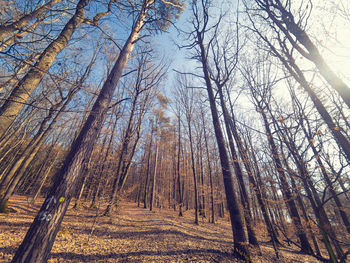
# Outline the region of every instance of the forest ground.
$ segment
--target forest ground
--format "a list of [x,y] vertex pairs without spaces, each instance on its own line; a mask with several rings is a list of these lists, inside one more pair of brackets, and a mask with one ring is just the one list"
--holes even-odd
[[[140,208],[134,203],[121,200],[118,212],[111,217],[95,216],[103,213],[102,209],[89,209],[83,206],[79,210],[69,209],[66,215],[53,247],[49,262],[195,262],[240,262],[232,257],[232,232],[228,218],[220,219],[214,224],[208,223],[207,218],[200,222],[199,226],[195,225],[193,211],[186,211],[183,217],[178,217],[178,212],[171,209],[156,209],[152,212],[147,209]],[[9,203],[9,207],[15,209],[16,213],[0,214],[0,262],[9,262],[18,247],[38,210],[43,199],[38,200],[36,205],[30,205],[30,199],[24,196],[14,196]],[[280,248],[280,259],[275,258],[272,246],[266,242],[261,243],[261,256],[256,250],[252,250],[253,254],[253,262],[319,262],[314,257],[299,254],[297,248],[292,246]],[[268,240],[267,234],[262,231],[263,227],[256,225],[259,240]]]

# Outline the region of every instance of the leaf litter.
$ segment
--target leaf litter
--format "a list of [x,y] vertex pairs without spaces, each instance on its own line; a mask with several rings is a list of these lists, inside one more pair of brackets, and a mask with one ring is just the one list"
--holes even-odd
[[[69,208],[58,233],[48,262],[156,262],[167,262],[171,263],[190,262],[218,262],[222,263],[229,262],[241,262],[232,255],[233,251],[232,234],[230,223],[227,217],[219,220],[214,224],[209,223],[207,218],[203,218],[199,225],[194,225],[193,210],[186,211],[183,217],[177,217],[178,212],[171,209],[156,209],[152,211],[138,207],[135,203],[121,200],[119,210],[115,215],[108,217],[100,216],[103,211],[103,207],[98,210],[84,207],[77,209]],[[10,207],[16,210],[16,213],[6,214],[0,214],[0,262],[10,262],[14,254],[24,237],[40,206],[39,202],[43,202],[43,198],[35,205],[31,205],[28,197],[15,195],[10,201]],[[279,250],[280,258],[276,259],[272,246],[266,242],[268,239],[267,234],[263,232],[257,229],[259,240],[263,240],[260,255],[257,249],[251,248],[253,262],[307,262],[312,263],[321,262],[310,256],[299,254],[297,248],[285,246]]]

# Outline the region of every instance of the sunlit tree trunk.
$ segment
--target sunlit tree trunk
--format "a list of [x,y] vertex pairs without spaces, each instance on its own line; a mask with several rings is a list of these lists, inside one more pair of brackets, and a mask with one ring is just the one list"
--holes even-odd
[[320,73],[333,89],[337,91],[348,107],[350,108],[350,89],[330,68],[321,55],[316,45],[312,41],[306,31],[302,28],[302,24],[306,24],[309,15],[300,15],[304,12],[310,12],[306,10],[297,9],[299,22],[295,20],[296,18],[291,11],[290,4],[284,4],[279,0],[254,0],[258,5],[268,16],[268,18],[272,21],[275,31],[277,26],[285,36],[292,46],[303,56],[314,63]]
[[19,82],[14,88],[9,96],[0,108],[0,137],[4,133],[23,108],[31,93],[36,89],[43,78],[50,68],[57,56],[67,45],[76,28],[82,24],[84,20],[84,9],[89,2],[89,0],[80,0],[76,8],[75,13],[65,26],[59,35],[42,53],[35,64],[23,78]]
[[58,3],[62,1],[63,0],[51,0],[45,4],[31,12],[31,13],[24,15],[20,18],[14,22],[9,24],[4,24],[0,26],[0,41],[4,42],[6,37],[8,37],[8,36],[16,33],[16,31],[21,31],[21,30],[25,31],[24,28],[31,20],[36,19],[42,15],[44,13],[49,11],[51,7]]
[[61,169],[56,175],[54,184],[50,191],[41,208],[30,227],[22,243],[18,249],[12,261],[13,262],[46,262],[60,226],[76,187],[84,160],[90,156],[95,141],[103,122],[106,113],[116,87],[128,62],[131,53],[144,23],[149,5],[154,2],[145,0],[141,10],[130,34],[124,45],[120,51],[119,55],[98,96],[90,114],[78,136],[74,141],[71,148]]

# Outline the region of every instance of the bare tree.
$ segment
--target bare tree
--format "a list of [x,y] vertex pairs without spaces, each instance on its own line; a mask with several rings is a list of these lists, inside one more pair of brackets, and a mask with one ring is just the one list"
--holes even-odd
[[293,198],[283,166],[271,129],[271,125],[268,120],[266,113],[269,108],[269,103],[271,96],[271,89],[276,84],[276,80],[271,71],[272,69],[271,64],[264,63],[264,61],[258,61],[255,67],[257,68],[254,70],[253,66],[245,69],[243,75],[250,90],[251,95],[254,100],[257,111],[259,112],[263,120],[267,138],[280,181],[282,189],[283,197],[289,212],[301,245],[301,251],[309,254],[313,254],[312,248],[307,238],[306,233],[303,227],[299,213],[294,199]]
[[[290,36],[282,37],[281,34],[277,34],[275,39],[277,43],[276,45],[266,36],[258,29],[256,25],[257,21],[254,22],[252,17],[250,17],[253,28],[252,27],[253,32],[259,36],[261,40],[265,43],[273,55],[277,57],[288,72],[301,86],[312,100],[316,109],[323,119],[348,160],[350,160],[350,142],[348,138],[344,135],[342,130],[336,125],[331,115],[317,93],[316,93],[312,84],[310,81],[308,81],[304,73],[300,67],[296,62],[295,58],[293,57],[294,49],[300,51],[297,47],[293,45],[290,47],[286,45],[286,41],[291,41]],[[345,103],[350,93],[349,88],[341,84],[338,88],[342,90],[343,98]],[[267,5],[266,8],[270,6],[270,1],[267,1]],[[280,8],[280,1],[277,1]],[[285,9],[280,9],[281,12],[283,11]],[[336,77],[330,77],[333,79]],[[340,84],[339,80],[337,83]],[[291,17],[292,21],[294,19]],[[287,1],[288,3],[291,1]],[[340,92],[339,90],[336,91]]]
[[[191,41],[188,45],[184,45],[183,48],[194,50],[192,58],[199,62],[202,75],[193,74],[204,81],[208,96],[213,123],[216,138],[218,146],[221,164],[227,203],[230,215],[234,241],[234,248],[237,256],[244,259],[249,262],[251,261],[247,244],[247,238],[245,232],[245,227],[241,209],[238,202],[233,186],[233,177],[231,171],[228,153],[226,148],[225,141],[221,126],[216,103],[212,81],[210,76],[208,56],[209,56],[208,48],[210,48],[210,38],[207,44],[206,39],[208,36],[210,29],[213,29],[214,35],[219,22],[215,22],[214,26],[210,25],[211,21],[209,21],[210,16],[209,9],[212,1],[201,0],[203,1],[193,1],[191,5],[192,17],[192,31],[185,36]],[[220,22],[222,17],[218,18]]]
[[[47,261],[48,256],[53,244],[60,225],[62,221],[76,187],[79,180],[81,169],[85,159],[88,159],[91,153],[93,145],[101,127],[106,113],[108,109],[116,87],[126,66],[133,49],[147,20],[147,15],[150,8],[155,4],[153,0],[144,0],[137,11],[137,16],[135,20],[131,31],[126,41],[120,51],[119,55],[100,92],[97,98],[90,114],[76,139],[74,141],[62,167],[55,176],[55,182],[52,188],[25,237],[14,257],[12,262],[23,262],[21,261],[42,262]],[[177,5],[177,9],[181,10],[181,6]],[[164,6],[166,4],[162,3],[156,3]]]
[[184,114],[186,121],[186,125],[188,129],[188,135],[190,147],[191,159],[192,171],[194,187],[194,195],[195,217],[195,224],[199,224],[198,219],[199,208],[198,191],[198,175],[196,169],[195,154],[194,149],[193,128],[195,104],[194,99],[194,90],[189,88],[190,84],[185,77],[181,77],[183,78],[178,80],[179,85],[177,91],[178,102],[183,107]]
[[[0,108],[0,135],[1,137],[23,108],[29,98],[31,93],[36,89],[50,68],[57,56],[68,44],[75,30],[85,21],[84,14],[84,9],[88,4],[90,0],[80,0],[77,5],[74,14],[67,23],[56,39],[49,44],[41,54],[35,63],[20,81],[15,86]],[[99,17],[100,13],[95,16]],[[108,13],[102,13],[105,15]]]
[[306,31],[307,24],[313,8],[312,1],[309,0],[294,11],[296,7],[293,5],[291,0],[255,0],[257,6],[262,12],[266,14],[271,22],[271,26],[277,33],[277,29],[279,29],[279,34],[283,34],[285,36],[285,40],[304,57],[314,63],[320,73],[333,89],[337,91],[342,98],[346,105],[350,108],[350,87],[336,75],[328,65]]

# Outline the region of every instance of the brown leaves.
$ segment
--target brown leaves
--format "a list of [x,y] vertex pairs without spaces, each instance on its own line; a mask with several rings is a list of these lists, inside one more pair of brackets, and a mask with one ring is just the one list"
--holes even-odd
[[[95,219],[96,211],[85,208],[78,210],[68,210],[67,215],[64,219],[62,228],[57,235],[49,262],[158,262],[238,262],[231,254],[233,248],[231,226],[226,214],[226,219],[218,219],[216,224],[209,223],[205,220],[201,221],[199,226],[194,225],[192,211],[186,212],[183,217],[179,218],[176,211],[165,209],[159,210],[157,209],[153,212],[136,207],[135,203],[121,202],[120,213],[112,218],[106,217],[99,217],[93,233],[90,237],[91,228]],[[5,223],[0,225],[0,258],[0,262],[7,262],[11,261],[12,256],[22,240],[35,214],[35,213],[28,214],[27,210],[19,209],[19,213],[8,215],[0,215],[0,221]],[[289,248],[281,251],[281,262],[317,262],[310,257],[296,253],[297,248]],[[274,253],[272,247],[261,244],[262,255],[261,257],[253,248],[253,262],[274,262]],[[258,223],[256,229],[260,240],[265,241],[269,239],[264,226]],[[28,208],[23,197],[15,197],[16,207]],[[269,204],[273,206],[276,202],[269,199]],[[3,247],[10,248],[5,252],[1,251]]]

